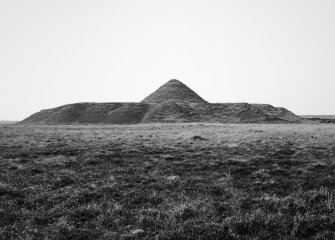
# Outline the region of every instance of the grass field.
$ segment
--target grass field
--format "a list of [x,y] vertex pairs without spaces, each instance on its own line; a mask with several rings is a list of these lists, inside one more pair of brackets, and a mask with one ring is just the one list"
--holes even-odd
[[234,124],[149,124],[124,126],[32,126],[0,125],[0,239],[255,239],[335,239],[335,124],[244,125]]

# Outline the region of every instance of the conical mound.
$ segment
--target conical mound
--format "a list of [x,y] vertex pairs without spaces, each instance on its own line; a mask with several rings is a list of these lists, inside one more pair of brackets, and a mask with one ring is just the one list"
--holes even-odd
[[174,79],[172,79],[165,84],[158,88],[158,89],[143,100],[140,102],[145,103],[155,103],[172,102],[170,101],[177,102],[198,103],[208,103],[203,99],[191,89],[184,84],[178,80]]
[[208,103],[187,86],[178,80],[172,79],[152,93],[140,103],[80,103],[70,104],[50,109],[43,110],[34,114],[20,122],[22,124],[101,124],[126,124],[149,123],[164,123],[201,122],[234,123],[301,123],[306,121],[283,108],[277,108],[270,105],[264,104],[232,103]]

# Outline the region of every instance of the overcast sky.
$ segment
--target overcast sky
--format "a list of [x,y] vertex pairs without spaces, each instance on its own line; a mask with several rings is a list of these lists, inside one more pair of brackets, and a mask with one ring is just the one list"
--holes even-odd
[[0,0],[0,119],[20,120],[39,110],[76,102],[133,102],[140,101],[170,79],[175,78],[183,82],[209,102],[235,102],[266,103],[287,108],[297,114],[335,114],[335,0],[327,0],[163,0]]

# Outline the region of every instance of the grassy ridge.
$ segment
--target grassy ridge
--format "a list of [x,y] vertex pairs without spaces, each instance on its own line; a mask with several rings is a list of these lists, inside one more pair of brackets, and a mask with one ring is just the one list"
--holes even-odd
[[313,118],[328,119],[335,119],[335,115],[300,115],[300,117],[307,118]]
[[335,226],[335,196],[334,190],[335,125],[273,125],[203,124],[149,124],[132,126],[19,126],[13,125],[0,127],[0,239],[309,239],[334,239]]
[[19,121],[14,121],[0,120],[0,125],[14,124],[18,122]]

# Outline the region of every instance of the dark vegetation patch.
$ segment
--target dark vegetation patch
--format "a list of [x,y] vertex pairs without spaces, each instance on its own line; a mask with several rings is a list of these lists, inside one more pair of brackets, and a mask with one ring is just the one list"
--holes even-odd
[[29,126],[12,126],[0,127],[0,239],[334,239],[335,234],[335,147],[334,142],[335,128],[330,125],[301,125],[297,127],[289,125],[226,125],[185,124],[181,125],[98,126],[49,126],[45,127]]

